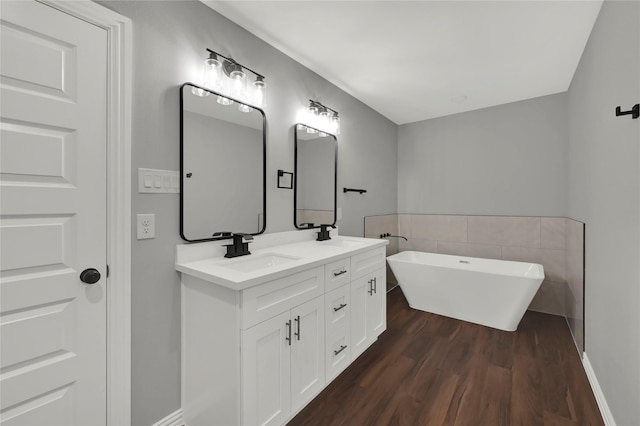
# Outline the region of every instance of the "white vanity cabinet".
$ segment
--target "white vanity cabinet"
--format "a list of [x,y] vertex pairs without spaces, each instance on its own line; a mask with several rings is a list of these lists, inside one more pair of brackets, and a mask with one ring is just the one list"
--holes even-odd
[[[361,249],[335,249],[336,255],[327,255],[335,250],[318,250],[327,256],[306,263],[290,261],[291,266],[257,278],[246,273],[234,283],[230,272],[218,272],[217,265],[234,262],[223,260],[193,260],[177,264],[177,269],[182,272],[182,397],[183,421],[190,426],[207,425],[284,425],[371,344],[386,327],[385,268],[384,245],[374,240],[352,239],[363,244]],[[315,242],[308,245],[273,247],[262,257],[279,258],[305,252]],[[259,254],[250,260],[260,260]]]
[[242,399],[243,425],[283,425],[292,414],[296,412],[324,388],[325,382],[324,349],[324,298],[319,296],[282,314],[242,331]]

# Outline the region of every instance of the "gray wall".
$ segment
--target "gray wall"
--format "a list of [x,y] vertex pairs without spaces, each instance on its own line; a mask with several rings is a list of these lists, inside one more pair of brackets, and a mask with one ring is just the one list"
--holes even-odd
[[567,94],[563,93],[399,126],[398,137],[398,213],[536,216],[566,216],[566,141],[568,136]]
[[265,109],[267,120],[267,232],[293,230],[293,191],[276,188],[276,169],[293,170],[293,128],[299,108],[307,105],[311,97],[339,111],[343,130],[339,137],[339,185],[361,186],[370,190],[365,196],[339,195],[338,204],[343,210],[343,220],[338,222],[342,234],[360,236],[363,232],[363,216],[375,214],[395,213],[397,204],[397,144],[396,125],[264,42],[221,16],[201,3],[194,1],[100,1],[103,5],[133,20],[133,180],[132,213],[156,213],[156,239],[132,242],[132,420],[134,425],[150,425],[180,408],[180,295],[179,276],[174,269],[175,244],[179,244],[179,195],[137,194],[136,174],[139,167],[175,170],[179,169],[179,87],[183,82],[195,80],[207,47],[228,55],[265,75],[269,88],[268,105]]
[[630,116],[614,117],[615,106],[627,109],[640,101],[640,2],[605,1],[569,90],[570,132],[568,159],[569,216],[586,222],[585,349],[617,424],[622,425],[640,424],[640,334],[638,327],[640,319],[640,119],[632,120]]

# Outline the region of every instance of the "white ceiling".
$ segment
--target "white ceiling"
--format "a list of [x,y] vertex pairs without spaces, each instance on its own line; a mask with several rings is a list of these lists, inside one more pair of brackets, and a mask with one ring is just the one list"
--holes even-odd
[[398,124],[403,124],[566,91],[571,81],[603,1],[564,0],[560,1],[308,1],[223,1],[201,0],[209,6],[304,65]]

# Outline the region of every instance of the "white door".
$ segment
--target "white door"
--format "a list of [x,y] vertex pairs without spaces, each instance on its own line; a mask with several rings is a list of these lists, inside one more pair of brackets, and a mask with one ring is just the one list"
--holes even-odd
[[[0,389],[1,420],[4,425],[100,425],[106,422],[106,100],[107,35],[106,31],[45,5],[31,1],[2,1],[0,12],[1,41],[0,192],[1,283],[0,326],[1,361]],[[94,267],[102,277],[94,284],[83,283],[80,272]],[[86,282],[98,277],[94,272],[85,275]]]
[[242,423],[247,426],[266,425],[282,425],[289,417],[291,412],[290,399],[290,365],[292,330],[292,324],[289,311],[258,324],[242,332]]
[[293,328],[293,334],[291,350],[291,410],[293,414],[302,407],[324,388],[325,382],[325,363],[324,350],[325,344],[324,297],[320,296],[291,310],[291,317]]

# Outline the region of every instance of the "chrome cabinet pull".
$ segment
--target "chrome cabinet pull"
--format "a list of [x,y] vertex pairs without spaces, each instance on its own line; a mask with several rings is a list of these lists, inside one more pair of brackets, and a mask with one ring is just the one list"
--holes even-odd
[[347,306],[347,304],[340,304],[340,306],[336,308],[336,307],[333,308],[334,312],[338,312],[339,311]]
[[338,350],[334,350],[334,356],[336,356],[346,349],[347,347],[347,345],[341,345],[340,349]]
[[369,285],[369,287],[368,291],[369,295],[373,295],[373,279],[372,279],[368,281]]
[[374,277],[373,280],[373,290],[376,295],[377,293],[377,277]]
[[333,273],[334,277],[337,277],[346,273],[347,273],[347,270],[344,269],[338,272],[335,272]]
[[300,341],[300,316],[298,316],[293,320],[296,322],[297,328],[297,332],[294,333],[294,334],[297,338],[298,341]]
[[290,320],[286,322],[287,331],[288,337],[285,338],[285,339],[288,343],[289,346],[291,346],[291,322]]

